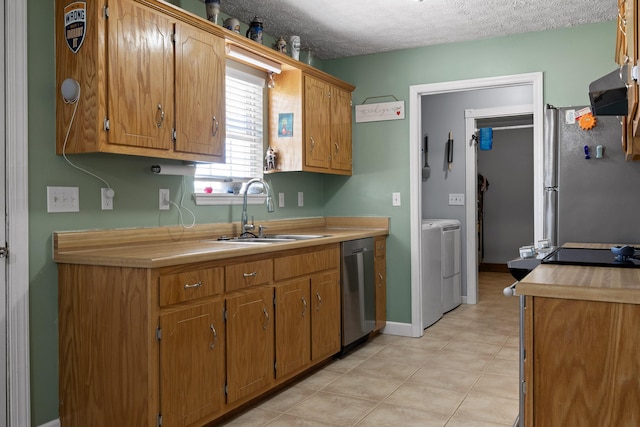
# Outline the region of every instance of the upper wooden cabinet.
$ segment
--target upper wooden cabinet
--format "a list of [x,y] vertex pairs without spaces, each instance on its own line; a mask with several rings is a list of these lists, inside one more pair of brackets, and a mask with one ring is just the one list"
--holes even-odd
[[104,152],[186,160],[224,161],[224,96],[225,60],[224,40],[218,36],[180,21],[170,15],[132,0],[108,0],[107,5],[86,1],[86,20],[84,40],[75,54],[67,45],[67,30],[62,26],[68,1],[56,0],[56,72],[57,88],[68,78],[73,78],[81,84],[78,105],[66,103],[61,96],[57,96],[57,154],[68,153]]
[[346,175],[352,175],[352,121],[351,100],[352,86],[336,80],[325,79],[305,73],[298,69],[285,69],[281,74],[275,77],[276,86],[269,91],[269,144],[277,152],[276,171],[305,171]]
[[618,0],[619,13],[618,18],[618,28],[616,42],[615,61],[623,68],[627,68],[627,84],[628,114],[622,118],[622,145],[626,160],[640,160],[640,110],[638,106],[639,92],[638,83],[631,78],[631,68],[638,65],[638,47],[639,43],[638,32],[638,0]]
[[[351,96],[354,86],[184,10],[161,0],[106,0],[102,3],[55,0],[56,86],[59,90],[67,77],[79,81],[81,92],[78,104],[66,103],[59,94],[56,98],[56,154],[102,152],[191,161],[225,162],[225,83],[226,47],[230,46],[279,64],[284,72],[275,76],[276,88],[270,90],[269,144],[278,151],[278,171],[305,171],[351,175]],[[72,10],[79,16],[84,12],[85,21],[65,25],[65,13]]]

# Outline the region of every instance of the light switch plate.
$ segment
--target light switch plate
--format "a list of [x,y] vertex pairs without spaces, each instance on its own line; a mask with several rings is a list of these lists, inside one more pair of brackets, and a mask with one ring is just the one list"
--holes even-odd
[[464,204],[464,194],[453,193],[449,193],[449,205],[452,206],[463,206]]
[[284,208],[285,206],[285,193],[280,192],[279,194],[278,192],[278,207],[280,208]]
[[396,192],[392,193],[392,206],[401,206],[401,196],[399,192]]
[[304,205],[304,199],[303,192],[298,192],[298,207],[303,207]]
[[79,212],[79,187],[69,187],[47,186],[47,212],[52,213],[75,212]]

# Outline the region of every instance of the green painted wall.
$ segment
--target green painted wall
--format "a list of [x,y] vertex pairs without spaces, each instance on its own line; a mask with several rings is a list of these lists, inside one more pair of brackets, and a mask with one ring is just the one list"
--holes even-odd
[[[405,120],[354,124],[353,131],[354,174],[350,179],[339,177],[324,177],[324,215],[382,215],[391,217],[391,232],[388,242],[388,266],[387,313],[390,321],[411,323],[410,244],[409,118],[409,87],[413,85],[544,71],[544,102],[560,106],[588,104],[588,83],[614,69],[615,23],[604,23],[550,31],[461,43],[441,45],[326,61],[323,70],[357,86],[353,98],[354,105],[360,104],[368,97],[391,95],[405,102]],[[391,207],[391,192],[401,192],[402,207]]]
[[[35,427],[58,417],[57,268],[52,261],[51,238],[52,231],[177,225],[179,219],[175,210],[160,213],[157,208],[158,188],[169,188],[175,202],[181,190],[181,178],[151,175],[147,170],[153,159],[101,154],[70,156],[75,163],[108,180],[116,192],[113,211],[101,211],[99,192],[101,182],[71,167],[60,157],[55,155],[55,99],[59,90],[55,84],[55,74],[53,2],[28,0],[29,163],[30,247],[30,320],[32,423]],[[587,82],[612,69],[615,24],[601,24],[536,34],[386,53],[324,62],[324,69],[359,87],[354,94],[354,103],[360,103],[365,97],[392,94],[401,99],[407,99],[409,85],[441,81],[536,71],[545,71],[545,101],[561,105],[585,103]],[[354,176],[350,178],[294,173],[268,176],[276,192],[286,192],[286,207],[269,216],[261,205],[249,207],[256,219],[301,217],[325,215],[384,215],[392,218],[388,257],[389,296],[388,311],[390,320],[400,322],[410,321],[409,242],[408,119],[400,122],[385,122],[354,125]],[[46,210],[46,186],[78,186],[80,190],[80,213],[48,214]],[[184,204],[196,214],[198,223],[239,221],[240,207],[195,207],[187,195]],[[204,16],[204,5],[197,0],[176,0],[182,7]],[[391,208],[390,198],[394,190],[403,193],[403,207]],[[297,191],[305,192],[305,208],[296,208]]]

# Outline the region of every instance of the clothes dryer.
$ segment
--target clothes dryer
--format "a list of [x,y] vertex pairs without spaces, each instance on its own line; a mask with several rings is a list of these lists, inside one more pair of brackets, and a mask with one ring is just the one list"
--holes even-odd
[[442,255],[442,229],[439,222],[430,220],[423,220],[422,225],[421,261],[422,269],[422,328],[424,329],[430,326],[439,320],[443,315],[442,292],[442,263],[441,259]]

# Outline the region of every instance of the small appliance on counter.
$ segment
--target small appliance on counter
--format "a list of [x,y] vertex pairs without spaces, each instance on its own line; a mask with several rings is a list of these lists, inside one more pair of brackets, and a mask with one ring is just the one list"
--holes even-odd
[[557,249],[553,246],[549,246],[549,241],[545,239],[537,242],[536,246],[532,245],[523,246],[519,248],[520,257],[507,262],[507,266],[512,276],[517,280],[521,280],[536,267],[541,264],[543,259]]

